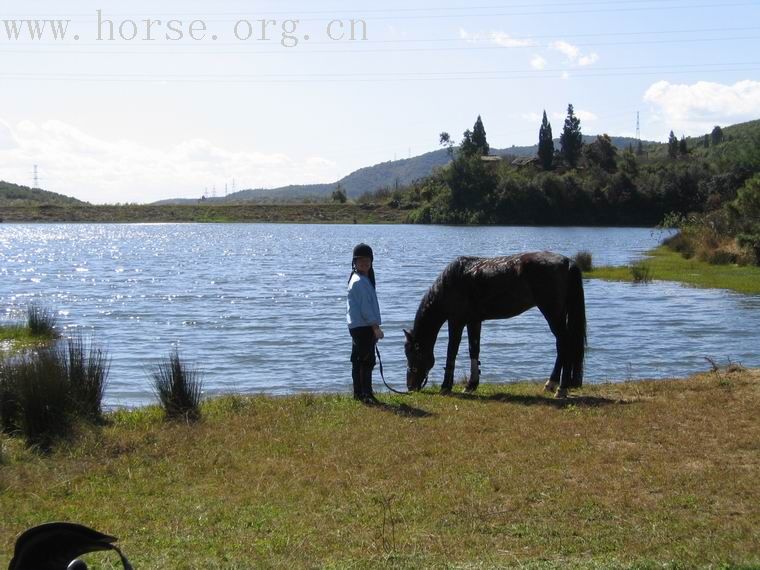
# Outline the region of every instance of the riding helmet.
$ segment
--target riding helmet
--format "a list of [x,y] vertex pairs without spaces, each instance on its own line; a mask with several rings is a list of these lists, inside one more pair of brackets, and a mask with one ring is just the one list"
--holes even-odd
[[373,251],[370,246],[364,243],[360,243],[354,247],[353,252],[353,259],[360,257],[367,257],[372,260],[374,259],[373,255]]

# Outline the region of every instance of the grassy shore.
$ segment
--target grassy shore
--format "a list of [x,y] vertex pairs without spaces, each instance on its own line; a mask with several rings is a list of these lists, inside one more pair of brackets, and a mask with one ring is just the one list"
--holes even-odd
[[[547,398],[536,383],[483,387],[477,396],[420,394],[409,397],[383,396],[383,405],[369,408],[341,395],[308,395],[288,397],[223,397],[205,403],[201,424],[164,424],[157,408],[115,412],[106,427],[87,429],[45,457],[27,449],[17,440],[0,435],[0,567],[7,565],[15,536],[29,526],[49,520],[77,521],[115,535],[137,568],[251,568],[255,567],[328,568],[496,568],[522,565],[529,568],[686,567],[709,565],[760,565],[760,430],[760,371],[721,370],[685,379],[590,386],[566,402]],[[88,555],[90,561],[112,560],[104,555]]]
[[403,223],[406,219],[408,211],[391,208],[385,205],[324,203],[320,204],[285,204],[279,205],[239,203],[209,205],[205,204],[187,205],[123,205],[119,206],[63,205],[47,205],[14,207],[10,206],[2,208],[2,220],[6,222],[102,222],[106,223],[153,222],[227,222],[340,223]]
[[5,354],[13,353],[23,349],[42,345],[51,341],[53,336],[49,334],[44,334],[40,335],[34,334],[28,326],[19,324],[15,325],[0,325],[0,358]]
[[[682,282],[698,287],[709,288],[723,288],[743,293],[756,294],[760,293],[760,267],[752,266],[740,266],[732,264],[720,265],[715,265],[692,258],[687,260],[680,254],[664,246],[660,246],[648,254],[645,259],[645,263],[651,269],[651,277],[655,280],[664,280]],[[584,273],[584,277],[621,281],[633,281],[633,275],[629,267],[600,267]]]

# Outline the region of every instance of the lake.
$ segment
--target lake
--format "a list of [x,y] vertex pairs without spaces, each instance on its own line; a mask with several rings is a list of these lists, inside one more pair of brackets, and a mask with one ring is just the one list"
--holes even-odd
[[[36,302],[56,310],[63,335],[82,333],[108,348],[112,361],[106,398],[107,406],[135,406],[153,401],[149,368],[176,347],[203,371],[206,394],[350,391],[350,340],[345,323],[345,287],[350,272],[352,247],[362,240],[373,247],[385,338],[380,344],[387,380],[398,388],[405,387],[404,328],[410,328],[420,299],[440,271],[457,255],[491,256],[546,249],[572,256],[580,250],[592,251],[595,265],[628,263],[656,245],[666,235],[658,230],[631,228],[463,227],[388,225],[189,224],[0,224],[0,320],[23,321],[27,304]],[[589,330],[586,382],[599,382],[681,376],[708,369],[705,357],[760,367],[760,298],[721,290],[696,289],[667,281],[644,285],[584,280]],[[483,323],[481,357],[484,383],[547,378],[555,358],[554,339],[536,308],[516,318]],[[447,336],[444,327],[436,348],[436,362],[430,381],[441,383]],[[469,370],[465,333],[456,378]],[[376,370],[375,387],[382,386]]]

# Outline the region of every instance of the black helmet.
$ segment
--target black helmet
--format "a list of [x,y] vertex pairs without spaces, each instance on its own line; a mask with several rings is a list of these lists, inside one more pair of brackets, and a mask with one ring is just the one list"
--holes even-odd
[[354,247],[353,252],[353,259],[360,257],[367,257],[373,260],[373,252],[370,246],[364,243],[360,243]]

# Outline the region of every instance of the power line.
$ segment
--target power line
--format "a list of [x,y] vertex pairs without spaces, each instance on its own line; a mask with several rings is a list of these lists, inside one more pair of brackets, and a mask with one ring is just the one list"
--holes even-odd
[[[685,0],[615,0],[613,1],[595,1],[511,4],[503,5],[446,7],[404,8],[334,10],[275,12],[254,12],[253,17],[261,16],[303,14],[324,14],[328,16],[340,13],[362,14],[360,13],[427,12],[428,14],[399,16],[372,16],[373,19],[407,19],[460,17],[465,16],[472,17],[510,15],[529,15],[552,14],[638,11],[709,8],[718,7],[758,6],[752,1],[723,3],[692,4]],[[245,12],[197,12],[151,13],[151,16],[164,16],[197,15],[207,22],[216,21],[208,17],[252,15],[250,11]],[[428,12],[475,10],[510,10],[536,7],[548,9],[534,12],[481,13],[473,14],[432,14]],[[71,18],[92,17],[93,13],[60,15],[58,19],[68,19],[73,22],[79,21]],[[106,19],[129,16],[136,17],[134,13],[104,13]],[[6,15],[3,19],[35,19],[27,13],[22,15]],[[615,6],[615,8],[577,9],[578,6]],[[650,4],[646,5],[619,8],[620,4]],[[36,16],[40,19],[54,19],[48,14]],[[678,5],[663,5],[664,2],[686,2]],[[562,7],[574,8],[563,11],[556,9]],[[309,21],[309,18],[302,18],[298,21]]]
[[160,82],[192,83],[215,82],[263,84],[310,83],[344,83],[403,82],[448,81],[458,79],[478,79],[482,80],[505,79],[566,79],[570,77],[582,78],[636,76],[692,73],[703,72],[718,73],[760,71],[760,64],[753,67],[706,68],[698,67],[690,69],[660,69],[648,71],[624,71],[600,73],[592,69],[574,68],[571,75],[567,76],[568,70],[562,70],[562,74],[553,69],[549,74],[544,70],[527,70],[520,71],[524,75],[511,75],[506,72],[473,78],[471,74],[459,74],[431,77],[422,76],[418,74],[396,77],[356,77],[330,78],[326,77],[294,78],[290,77],[262,79],[252,76],[195,76],[140,76],[52,74],[47,75],[11,73],[0,74],[2,78],[18,80],[93,82]]
[[[220,55],[228,54],[243,55],[281,55],[329,54],[348,53],[354,54],[452,51],[470,51],[549,48],[550,45],[530,44],[532,45],[515,45],[505,46],[501,45],[473,46],[469,47],[461,46],[375,49],[371,48],[319,50],[311,50],[291,48],[285,48],[274,50],[239,50],[233,51],[209,50],[205,53]],[[635,41],[576,43],[574,47],[599,47],[637,45],[649,45],[730,41],[759,40],[760,36],[734,36],[718,38],[689,38],[657,40],[639,40]],[[176,50],[162,51],[153,51],[146,53],[139,51],[85,50],[68,50],[64,53],[53,50],[15,50],[0,50],[0,55],[27,54],[55,54],[59,55],[80,54],[136,55],[177,54]],[[197,55],[197,52],[185,52],[190,55]]]

